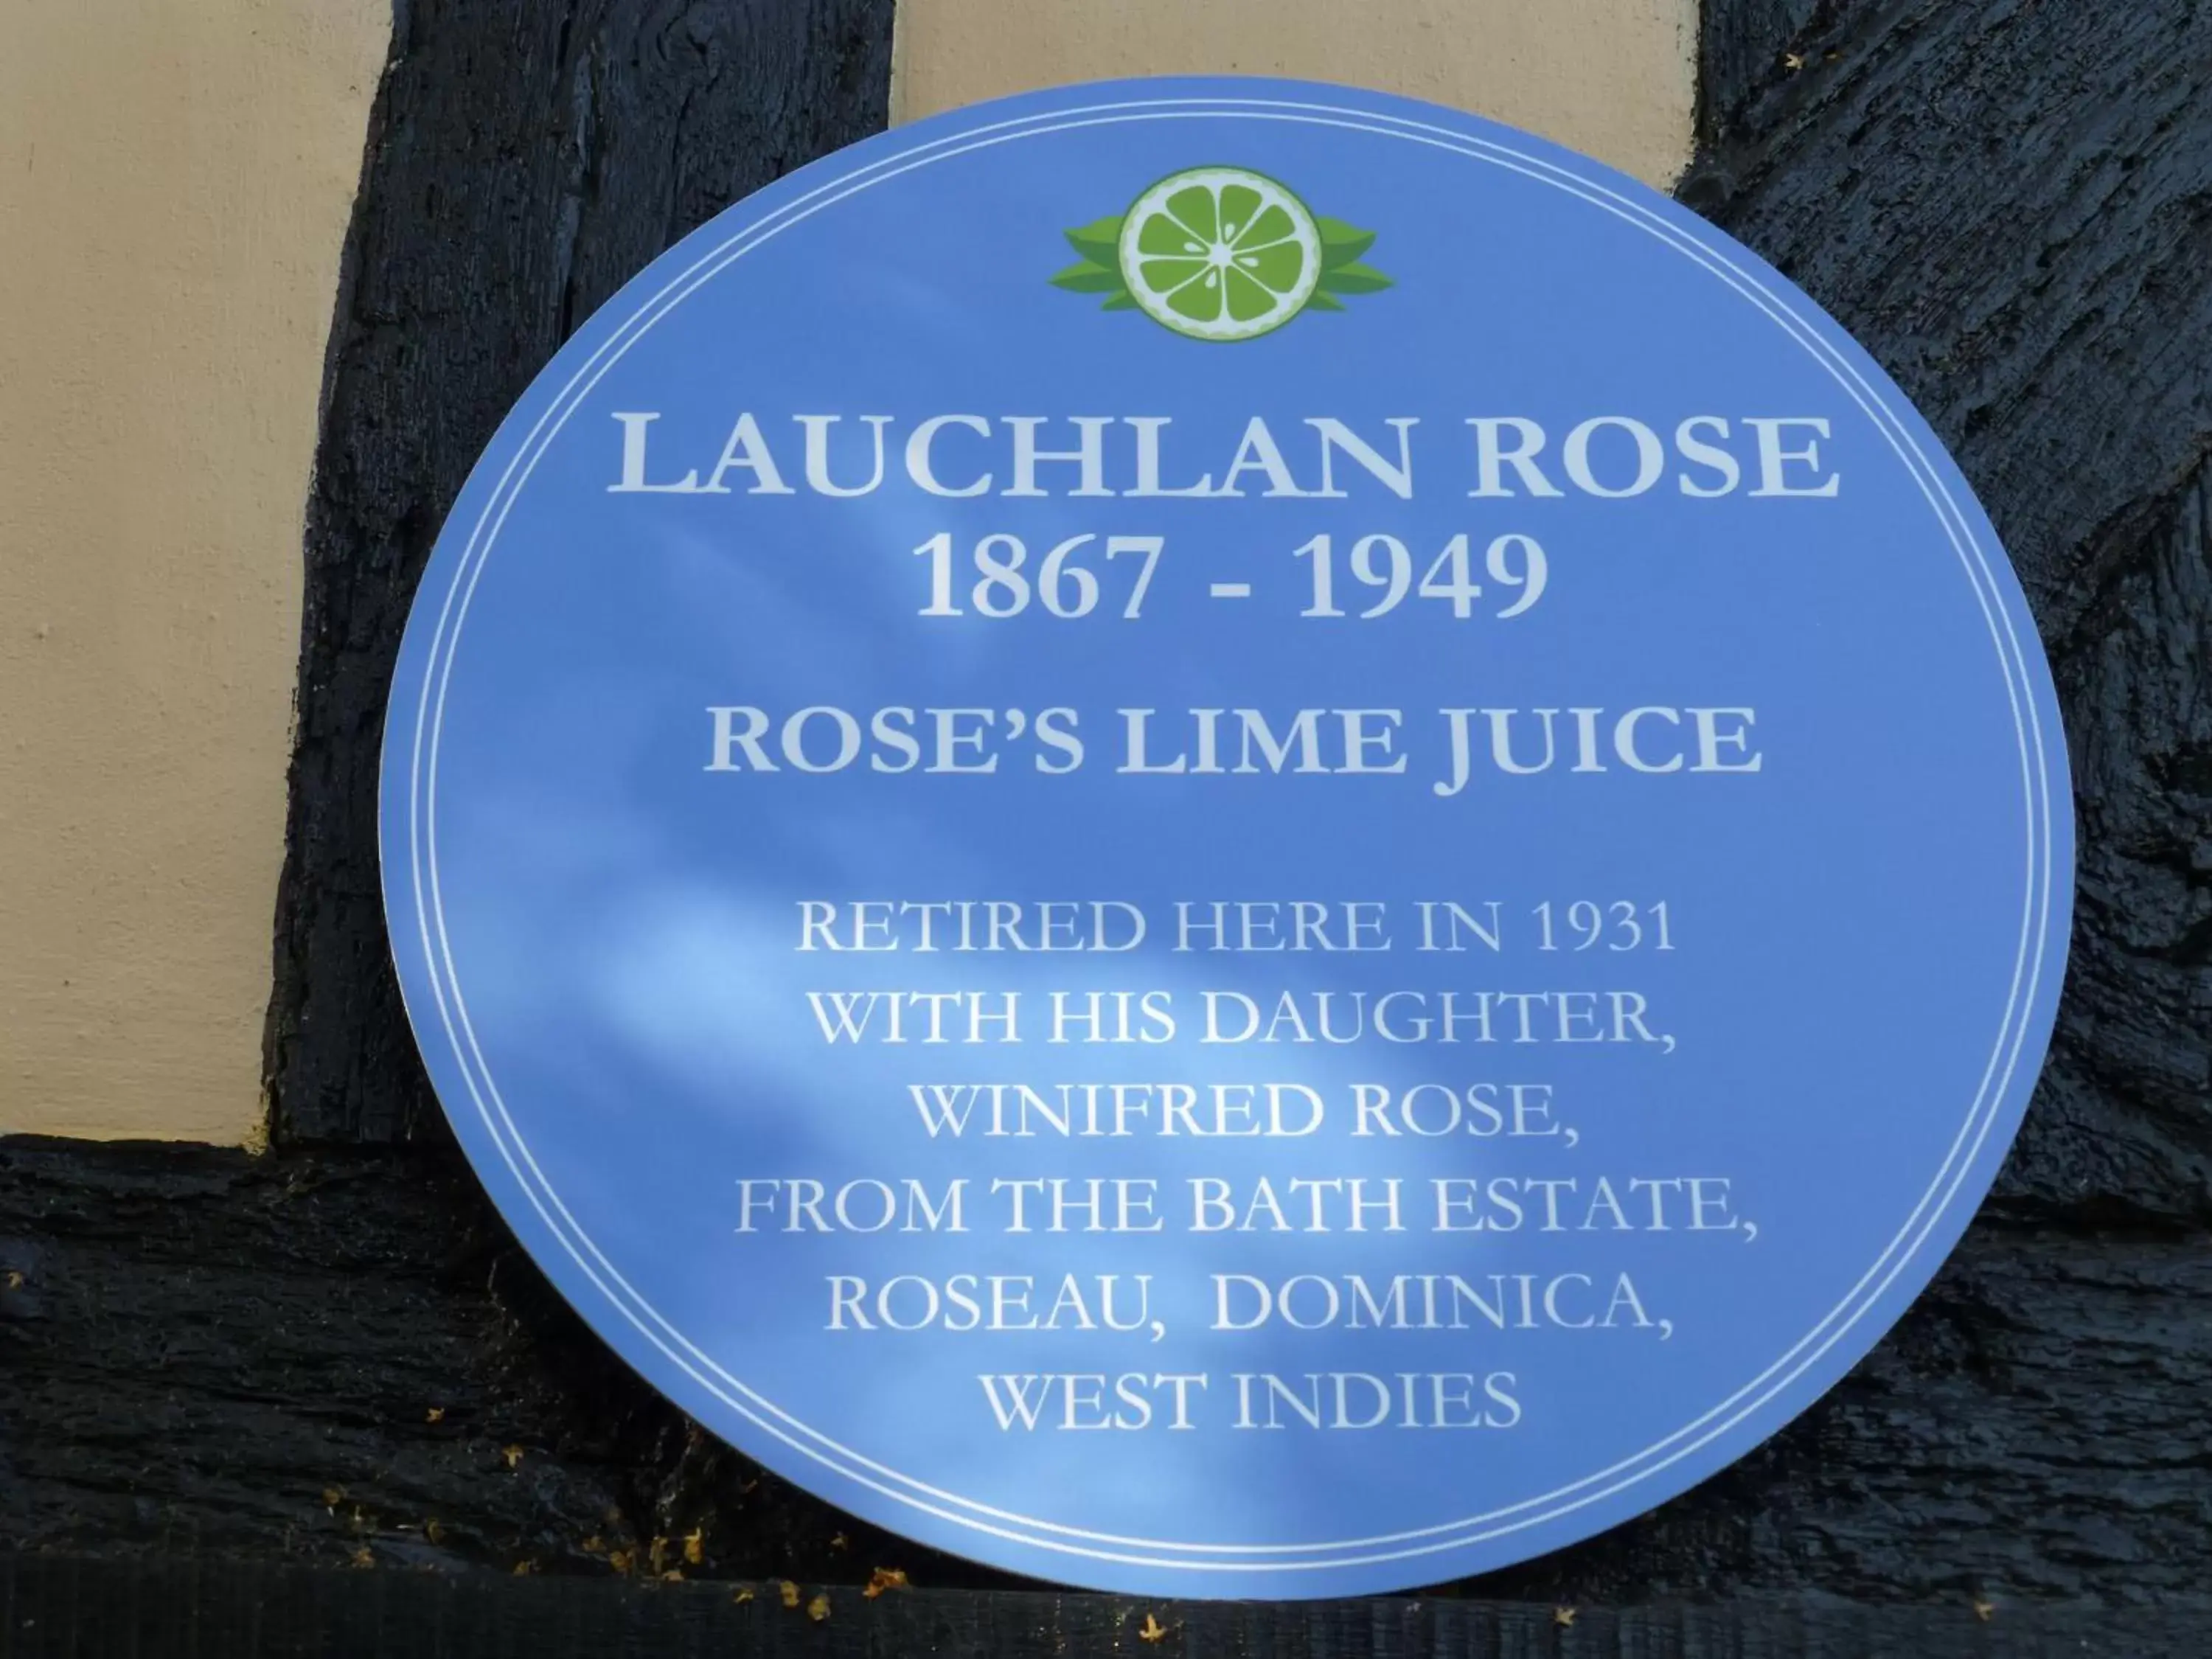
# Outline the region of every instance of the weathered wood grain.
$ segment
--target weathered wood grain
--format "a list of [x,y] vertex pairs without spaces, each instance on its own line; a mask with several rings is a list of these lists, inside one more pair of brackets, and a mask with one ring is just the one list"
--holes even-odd
[[2076,775],[2081,871],[2071,969],[2052,1059],[1999,1191],[2069,1214],[2166,1224],[2204,1237],[2212,1212],[2212,719],[2204,666],[2212,657],[2205,471],[2212,429],[2212,9],[2177,0],[2111,9],[2001,0],[1897,0],[1846,9],[1831,31],[1795,43],[1802,64],[1750,97],[1685,189],[1689,198],[1797,281],[1880,357],[1952,449],[2005,539],[2052,658]]
[[[239,1152],[18,1139],[0,1146],[0,1542],[78,1553],[242,1553],[325,1563],[642,1575],[684,1563],[681,1540],[700,1534],[696,1573],[853,1583],[878,1565],[903,1566],[922,1584],[994,1588],[1013,1581],[870,1529],[787,1486],[694,1429],[592,1337],[512,1242],[465,1169],[442,1155],[338,1152],[258,1158]],[[1777,1593],[1965,1604],[1976,1597],[2183,1601],[2205,1593],[2206,1539],[2212,1538],[2212,1462],[2197,1419],[2212,1365],[2212,1253],[2191,1237],[1996,1221],[1978,1228],[1888,1341],[1822,1405],[1739,1465],[1649,1516],[1571,1550],[1450,1589],[1451,1593],[1603,1605]]]
[[2201,1612],[2095,1607],[1869,1608],[1820,1601],[1625,1609],[1395,1600],[1291,1605],[1142,1603],[1102,1596],[896,1591],[871,1601],[848,1587],[799,1586],[800,1605],[787,1608],[776,1583],[733,1587],[665,1584],[629,1590],[574,1581],[337,1572],[252,1564],[0,1557],[0,1659],[72,1659],[123,1653],[138,1659],[723,1659],[731,1655],[852,1659],[1060,1659],[1111,1655],[1140,1659],[1326,1659],[1356,1652],[1405,1659],[1962,1659],[2005,1654],[2019,1659],[2125,1659],[2201,1651],[2209,1626]]
[[1743,106],[1764,86],[1787,74],[1798,38],[1820,15],[1834,12],[1838,0],[1703,0],[1698,58],[1697,141],[1708,147],[1730,131]]

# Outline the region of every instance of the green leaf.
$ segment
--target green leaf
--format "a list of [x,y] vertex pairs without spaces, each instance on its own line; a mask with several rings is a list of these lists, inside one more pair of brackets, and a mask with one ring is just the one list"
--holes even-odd
[[1136,300],[1124,289],[1108,299],[1100,308],[1106,311],[1115,311],[1138,308]]
[[1322,240],[1322,263],[1325,271],[1348,264],[1356,260],[1371,246],[1376,239],[1376,233],[1360,229],[1340,220],[1317,216],[1315,222]]
[[1105,293],[1121,289],[1123,283],[1118,270],[1103,267],[1086,260],[1068,266],[1049,278],[1050,283],[1070,291],[1091,293]]
[[1334,294],[1355,295],[1375,293],[1393,285],[1392,279],[1369,266],[1355,262],[1325,270],[1320,280],[1320,288]]
[[1064,235],[1077,252],[1093,263],[1112,269],[1119,266],[1119,237],[1124,216],[1117,215],[1095,221],[1087,225],[1064,232]]
[[1321,288],[1317,288],[1306,302],[1305,309],[1322,311],[1340,312],[1347,309],[1342,303]]

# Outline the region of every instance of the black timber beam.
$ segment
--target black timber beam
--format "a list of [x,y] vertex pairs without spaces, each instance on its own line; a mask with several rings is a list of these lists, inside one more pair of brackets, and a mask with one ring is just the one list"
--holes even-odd
[[2203,1653],[2212,1638],[2212,1610],[2193,1609],[1862,1607],[1820,1601],[1623,1610],[1389,1598],[1315,1603],[1143,1603],[1115,1597],[1025,1592],[970,1593],[896,1590],[872,1599],[854,1590],[799,1587],[798,1605],[787,1607],[781,1586],[667,1584],[630,1590],[574,1581],[361,1573],[210,1561],[93,1562],[64,1558],[0,1556],[0,1659],[65,1659],[128,1653],[134,1659],[1322,1659],[1367,1652],[1402,1659],[2074,1659]]

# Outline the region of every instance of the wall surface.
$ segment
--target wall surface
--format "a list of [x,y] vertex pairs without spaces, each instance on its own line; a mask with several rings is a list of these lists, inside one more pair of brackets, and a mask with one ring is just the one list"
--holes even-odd
[[301,599],[301,529],[341,246],[359,173],[364,125],[390,35],[388,0],[5,0],[0,11],[0,1131],[248,1141],[263,1123],[263,1052]]
[[1016,91],[1097,79],[1161,74],[1238,74],[1284,76],[1368,87],[1473,111],[1587,152],[1662,189],[1671,185],[1690,157],[1698,29],[1697,0],[1397,0],[1387,6],[1350,5],[1325,0],[900,0],[895,32],[891,115],[896,123]]
[[[1680,198],[1778,264],[1887,364],[1956,456],[2005,537],[2052,657],[2074,758],[2081,854],[2074,956],[2051,1061],[2004,1176],[1942,1274],[1848,1380],[1757,1451],[1673,1503],[1570,1550],[1419,1600],[1184,1607],[1030,1590],[865,1527],[707,1437],[616,1359],[522,1254],[442,1127],[399,1012],[375,893],[373,789],[382,685],[436,525],[492,426],[577,321],[672,240],[744,191],[870,131],[886,108],[891,0],[408,2],[350,233],[359,278],[338,316],[308,537],[299,766],[279,922],[277,1146],[270,1152],[0,1138],[0,1656],[412,1652],[440,1659],[761,1653],[1356,1657],[2212,1653],[2212,1437],[2203,1408],[2212,1347],[2212,399],[2202,348],[2212,327],[2212,7],[2185,0],[2094,8],[1986,0],[1705,0],[1705,137]],[[0,545],[4,649],[17,652],[24,565]],[[0,513],[46,485],[0,453]],[[0,49],[8,119],[41,78]],[[9,680],[0,723],[9,766],[24,734]],[[919,1590],[875,1595],[874,1566],[908,1568]],[[76,104],[48,98],[36,166]],[[0,1084],[15,1097],[14,1031],[0,1030]],[[0,199],[23,187],[10,136]],[[64,374],[44,394],[94,406]],[[0,864],[0,890],[39,891]]]

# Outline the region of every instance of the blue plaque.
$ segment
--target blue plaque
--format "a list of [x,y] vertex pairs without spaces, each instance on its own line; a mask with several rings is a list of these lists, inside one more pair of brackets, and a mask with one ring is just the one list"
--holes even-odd
[[1340,88],[1253,80],[1166,80],[1076,87],[929,119],[830,156],[737,205],[653,263],[567,343],[503,423],[454,507],[421,586],[391,695],[380,807],[390,932],[415,1033],[456,1134],[522,1243],[604,1339],[699,1422],[823,1498],[926,1543],[1036,1577],[1148,1594],[1310,1597],[1425,1584],[1527,1559],[1644,1512],[1747,1452],[1845,1373],[1926,1284],[1990,1185],[2039,1068],[2063,975],[2072,858],[2067,772],[2049,675],[2013,571],[1956,467],[1883,371],[1786,280],[1684,210],[1580,155],[1465,114]]

